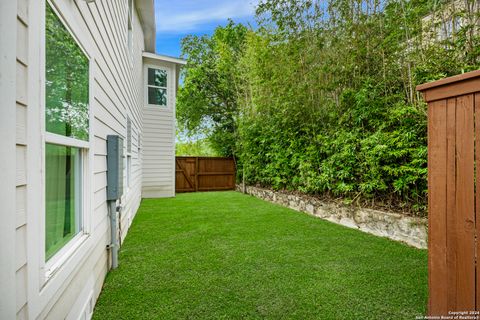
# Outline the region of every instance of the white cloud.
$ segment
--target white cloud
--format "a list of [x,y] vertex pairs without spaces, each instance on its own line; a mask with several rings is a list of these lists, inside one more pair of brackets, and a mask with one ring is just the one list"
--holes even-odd
[[258,0],[172,0],[156,0],[155,5],[157,29],[157,33],[174,33],[176,34],[194,31],[203,26],[212,23],[225,21],[229,18],[236,20],[237,19],[253,16],[256,4],[258,3]]

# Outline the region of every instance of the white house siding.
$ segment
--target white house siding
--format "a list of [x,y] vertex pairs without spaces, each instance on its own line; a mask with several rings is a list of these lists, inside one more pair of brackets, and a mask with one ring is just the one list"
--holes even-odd
[[142,195],[144,198],[175,197],[175,103],[176,95],[175,91],[176,81],[176,65],[172,63],[162,62],[149,58],[144,58],[145,68],[157,66],[168,70],[168,78],[167,82],[168,90],[167,107],[153,106],[144,105],[144,129],[143,148],[144,152],[143,185]]
[[15,270],[16,268],[15,284],[16,315],[18,319],[23,319],[27,318],[28,311],[27,294],[27,270],[28,266],[27,261],[27,226],[26,215],[27,199],[26,195],[27,185],[27,150],[28,146],[27,141],[27,113],[29,108],[28,93],[29,95],[28,80],[29,63],[28,54],[29,24],[28,5],[27,0],[17,0],[16,39],[16,124],[15,137],[16,135],[16,194],[15,201],[16,205],[15,246]]
[[[142,176],[142,150],[138,137],[143,134],[143,60],[144,38],[138,15],[134,13],[133,24],[133,54],[127,53],[127,0],[110,1],[100,0],[89,4],[79,0],[55,0],[50,3],[60,12],[60,16],[94,60],[91,70],[91,119],[90,160],[88,166],[91,172],[90,190],[87,195],[91,203],[87,221],[89,228],[89,236],[47,282],[39,253],[42,249],[43,190],[42,177],[43,172],[44,126],[43,122],[44,98],[43,60],[44,46],[45,0],[8,0],[17,6],[16,28],[15,105],[1,106],[10,110],[15,119],[15,162],[14,183],[16,187],[14,207],[14,253],[9,254],[13,258],[15,275],[14,288],[15,313],[18,319],[53,319],[76,318],[80,314],[89,315],[99,294],[110,263],[106,246],[110,241],[109,220],[106,201],[106,135],[117,134],[126,139],[127,115],[132,121],[131,183],[122,198],[121,233],[123,239],[141,202]],[[0,319],[12,313],[2,307]],[[9,269],[2,263],[2,271]],[[9,115],[2,110],[2,115]]]
[[[140,12],[149,23],[142,26],[137,11],[133,17],[133,53],[127,50],[127,34],[128,0],[96,0],[93,4],[80,0],[53,0],[49,2],[90,58],[90,139],[87,160],[85,164],[85,207],[87,212],[84,223],[85,234],[68,244],[76,244],[63,257],[57,266],[48,270],[44,260],[45,222],[44,204],[45,138],[45,0],[0,0],[0,77],[2,104],[0,123],[2,158],[0,164],[1,200],[0,249],[0,319],[68,319],[89,318],[110,264],[109,254],[106,248],[110,241],[109,221],[106,198],[106,137],[110,134],[119,134],[127,142],[127,118],[131,121],[131,149],[125,144],[125,154],[131,157],[130,184],[126,181],[127,167],[124,172],[125,191],[121,200],[120,231],[122,242],[140,204],[142,192],[145,197],[174,197],[175,157],[175,91],[179,64],[184,63],[177,59],[153,55],[141,57],[146,44],[151,51],[154,43],[144,41],[143,27],[149,38],[153,36],[153,17],[148,15],[148,8],[154,4],[146,0],[138,0]],[[168,103],[167,108],[145,106],[144,64],[163,67],[169,70]]]
[[[17,312],[17,299],[15,295],[17,284],[17,265],[15,258],[16,228],[24,219],[17,218],[16,189],[17,182],[16,161],[17,155],[16,148],[16,103],[17,97],[16,93],[17,55],[17,14],[18,10],[16,1],[0,1],[0,90],[2,115],[0,119],[0,133],[2,137],[0,141],[0,147],[2,151],[2,160],[0,164],[0,180],[3,186],[0,196],[0,220],[0,318],[14,319]],[[19,280],[23,278],[19,276]]]

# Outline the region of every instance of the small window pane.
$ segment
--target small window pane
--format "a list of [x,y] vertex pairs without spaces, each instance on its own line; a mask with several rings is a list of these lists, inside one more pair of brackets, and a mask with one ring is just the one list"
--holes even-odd
[[82,225],[81,216],[81,154],[80,149],[72,147],[55,145],[46,143],[46,168],[45,172],[46,178],[46,240],[45,244],[46,256],[47,261],[80,231]]
[[46,131],[65,136],[88,141],[89,121],[88,107],[89,99],[89,61],[76,42],[53,11],[51,7],[47,3],[46,16]]
[[131,186],[131,156],[127,156],[127,187],[130,188]]
[[132,134],[131,121],[129,117],[127,115],[127,153],[131,153],[132,145]]
[[148,71],[148,85],[156,86],[161,87],[167,87],[167,72],[164,70],[155,69],[149,68]]
[[128,0],[128,16],[129,20],[131,20],[133,15],[133,0]]
[[153,105],[167,106],[167,91],[166,89],[149,87],[148,90],[148,104]]

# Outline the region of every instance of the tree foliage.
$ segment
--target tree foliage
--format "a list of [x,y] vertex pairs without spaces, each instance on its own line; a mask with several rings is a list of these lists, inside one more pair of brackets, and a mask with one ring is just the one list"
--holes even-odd
[[213,157],[219,155],[215,150],[211,148],[209,141],[206,139],[194,139],[196,140],[177,141],[176,146],[176,156],[196,156]]
[[[187,70],[183,92],[202,105],[197,109],[185,99],[179,100],[180,120],[188,124],[200,124],[204,120],[194,114],[210,115],[200,109],[213,109],[214,103],[193,98],[192,87],[206,96],[212,93],[211,86],[221,80],[228,88],[223,91],[235,107],[232,123],[233,131],[214,125],[218,129],[212,137],[223,136],[223,146],[234,145],[240,171],[244,172],[247,183],[362,201],[371,201],[422,214],[426,211],[427,171],[426,107],[415,88],[418,84],[475,69],[480,66],[478,7],[473,1],[454,2],[427,0],[262,0],[257,7],[258,30],[252,30],[236,25],[242,31],[240,45],[227,52],[235,54],[223,55],[204,49],[223,45],[215,35],[226,31],[219,27],[214,36],[194,40],[187,49],[195,46],[196,51],[184,50],[190,64],[197,68]],[[225,103],[217,108],[214,123],[222,123],[221,116],[228,118],[232,111]],[[198,59],[199,52],[209,55],[208,63]],[[231,22],[226,30],[238,30]],[[217,66],[228,64],[223,70]]]
[[238,116],[238,106],[236,96],[238,85],[237,74],[238,76],[237,62],[241,55],[247,29],[241,24],[236,25],[231,20],[227,26],[217,28],[211,37],[187,36],[182,42],[182,52],[189,57],[185,70],[184,85],[179,91],[178,98],[178,118],[182,131],[197,133],[201,132],[208,135],[212,147],[225,156],[235,155],[236,120]]

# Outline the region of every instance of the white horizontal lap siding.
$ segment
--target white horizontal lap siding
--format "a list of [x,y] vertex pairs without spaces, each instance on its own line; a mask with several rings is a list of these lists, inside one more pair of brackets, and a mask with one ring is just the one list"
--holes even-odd
[[71,309],[83,305],[86,301],[83,300],[80,294],[86,288],[85,284],[92,284],[88,289],[93,291],[92,297],[94,302],[100,291],[95,291],[95,285],[90,282],[90,278],[99,279],[102,283],[107,270],[106,268],[99,268],[95,269],[94,266],[99,265],[108,265],[108,257],[105,248],[105,244],[109,242],[109,223],[108,219],[104,219],[96,228],[95,232],[92,234],[93,240],[100,244],[92,248],[89,254],[89,258],[84,260],[82,264],[78,265],[75,271],[65,282],[65,290],[60,291],[51,299],[50,304],[54,304],[50,308],[46,308],[39,316],[40,319],[76,319],[75,315],[69,316]]
[[19,140],[18,136],[19,126],[15,121],[18,111],[16,104],[16,61],[18,54],[16,47],[17,40],[18,10],[16,1],[0,1],[0,49],[0,71],[2,75],[0,79],[0,95],[2,99],[2,104],[0,120],[0,133],[2,137],[0,144],[2,152],[2,160],[0,164],[0,178],[2,182],[0,196],[2,207],[0,211],[0,290],[0,319],[14,319],[19,314],[16,305],[20,299],[15,296],[20,287],[19,282],[23,278],[15,264],[16,228],[23,224],[24,218],[23,210],[25,202],[21,189],[17,187],[16,166],[16,144]]
[[175,88],[176,78],[175,67],[173,64],[154,61],[150,59],[144,59],[145,66],[144,72],[146,73],[148,67],[153,67],[157,66],[168,70],[168,78],[167,83],[168,95],[167,107],[146,105],[144,108],[144,127],[145,133],[143,137],[143,179],[142,196],[146,198],[173,197],[175,194],[175,97]]
[[[126,140],[126,118],[130,117],[135,133],[143,132],[142,119],[143,95],[143,67],[142,54],[144,46],[143,32],[136,11],[133,20],[133,55],[127,49],[127,0],[86,2],[65,0],[51,0],[53,5],[92,58],[90,84],[92,91],[90,103],[91,119],[90,161],[91,181],[88,195],[91,204],[89,237],[84,247],[88,249],[74,266],[63,267],[41,288],[42,279],[36,244],[44,239],[36,238],[26,224],[41,219],[35,210],[26,208],[37,208],[43,203],[39,197],[29,197],[34,193],[43,194],[42,168],[44,162],[35,163],[30,155],[34,152],[41,154],[42,147],[41,139],[33,138],[42,136],[39,108],[43,89],[38,84],[44,72],[41,54],[44,43],[40,42],[42,30],[35,27],[35,33],[28,37],[29,54],[18,53],[16,71],[18,84],[16,88],[17,103],[16,108],[17,125],[16,130],[17,140],[16,161],[18,165],[15,173],[17,189],[16,241],[15,246],[19,253],[15,259],[17,295],[16,300],[19,319],[23,316],[33,319],[64,319],[77,318],[87,303],[87,309],[93,306],[100,292],[110,261],[106,247],[110,240],[109,221],[106,197],[106,135],[117,134]],[[138,152],[137,137],[132,136],[132,185],[122,199],[122,204],[129,213],[127,218],[122,217],[122,237],[124,237],[141,201],[142,156]],[[34,20],[37,27],[44,24],[43,1],[17,0],[19,21],[23,23],[18,26],[18,41],[25,33],[27,12]],[[25,56],[35,57],[34,69],[22,60]],[[27,243],[23,238],[28,238],[28,257],[26,251]],[[30,92],[35,92],[32,103]],[[26,108],[33,103],[36,108]],[[25,123],[30,119],[33,125]]]
[[29,100],[28,75],[29,66],[28,49],[29,32],[27,2],[26,0],[17,0],[16,39],[16,106],[16,199],[16,211],[15,264],[16,273],[15,280],[16,284],[15,295],[16,305],[15,303],[16,317],[19,319],[25,318],[28,312],[27,295],[28,263],[27,265],[27,225],[26,216],[27,198],[26,194],[27,184],[27,116]]
[[[137,136],[143,132],[142,115],[143,98],[141,94],[143,86],[143,80],[141,81],[143,73],[142,54],[136,54],[131,57],[129,55],[126,64],[126,70],[135,70],[130,75],[130,82],[132,86],[132,90],[131,94],[134,102],[127,105],[127,114],[131,122],[131,150],[127,155],[127,137],[125,140],[125,156],[131,156],[130,186],[127,186],[127,180],[125,179],[125,191],[122,200],[122,211],[120,217],[121,239],[123,241],[141,202],[141,179],[142,173],[141,169],[142,163],[138,148]],[[134,15],[132,22],[133,30],[133,51],[138,52],[143,52],[143,34],[141,25],[138,16]],[[125,175],[129,168],[125,167]],[[126,29],[126,23],[121,27]],[[125,166],[127,166],[127,162],[125,158]],[[127,16],[126,10],[124,15]]]

